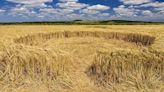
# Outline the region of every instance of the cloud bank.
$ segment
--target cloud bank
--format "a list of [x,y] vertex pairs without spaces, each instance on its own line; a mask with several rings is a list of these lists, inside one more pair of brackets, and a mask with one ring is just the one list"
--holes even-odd
[[140,20],[156,21],[160,20],[164,21],[164,2],[161,2],[153,0],[120,0],[116,1],[122,3],[118,6],[112,7],[108,5],[98,4],[83,3],[78,0],[58,0],[55,4],[53,0],[6,0],[6,1],[15,5],[16,6],[10,6],[12,7],[6,9],[2,7],[1,9],[0,7],[0,16],[7,16],[15,18],[22,18],[22,21],[30,20],[30,19],[38,21],[44,21],[67,20],[83,19],[92,20],[100,20],[119,19]]

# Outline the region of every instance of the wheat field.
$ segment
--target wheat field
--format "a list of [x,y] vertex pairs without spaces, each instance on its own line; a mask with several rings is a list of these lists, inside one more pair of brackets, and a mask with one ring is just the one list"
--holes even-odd
[[164,90],[164,25],[5,25],[0,27],[0,92],[163,92]]

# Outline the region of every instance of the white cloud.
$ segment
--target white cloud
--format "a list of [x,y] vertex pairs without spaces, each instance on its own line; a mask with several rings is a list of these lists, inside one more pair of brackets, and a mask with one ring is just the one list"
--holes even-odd
[[58,13],[65,15],[65,14],[69,14],[74,12],[74,10],[68,9],[57,9]]
[[38,14],[38,13],[35,9],[47,8],[46,7],[48,8],[49,6],[44,3],[48,2],[52,2],[54,0],[6,0],[13,3],[17,3],[15,7],[11,7],[10,10],[9,8],[7,14],[9,15],[16,16],[20,16],[21,15],[23,17],[27,16],[31,17],[39,15]]
[[14,16],[20,15],[24,17],[25,16],[36,16],[37,14],[35,11],[27,9],[28,8],[22,8],[24,7],[18,8],[17,7],[12,9],[11,9],[8,14]]
[[120,0],[120,2],[123,2],[125,4],[135,4],[133,5],[141,4],[145,3],[152,2],[152,0]]
[[89,6],[81,11],[82,13],[91,14],[97,14],[101,12],[102,11],[104,11],[110,9],[110,7],[98,4],[98,5]]
[[160,11],[164,11],[164,7],[158,7],[153,9],[156,9],[154,10]]
[[94,5],[87,8],[89,10],[97,11],[101,11],[108,10],[110,7],[98,4],[99,5]]
[[23,5],[23,7],[30,8],[38,8],[49,7],[45,4],[43,3],[39,4],[40,3],[36,4],[31,4]]
[[121,5],[115,8],[113,8],[113,9],[115,13],[116,14],[112,17],[115,19],[126,19],[135,20],[150,21],[160,21],[164,20],[164,2],[159,2],[157,1],[153,2],[153,0],[151,1],[147,1],[143,0],[143,2],[140,2],[140,0],[137,1],[139,2],[135,2],[135,0],[131,1],[133,0],[129,1],[131,0],[121,0],[119,1],[124,1],[123,3],[127,5]]
[[57,11],[53,8],[43,8],[39,10],[40,12],[45,13],[56,13]]
[[54,0],[7,0],[7,1],[20,4],[40,4],[48,2],[52,2]]
[[145,16],[153,16],[153,15],[152,11],[148,10],[144,10],[143,12],[142,10],[142,14]]
[[52,14],[62,15],[69,14],[74,12],[74,10],[66,9],[60,9],[48,8],[44,8],[39,10],[41,13]]
[[18,13],[22,13],[28,11],[26,8],[21,7],[17,7],[10,10],[12,12]]
[[74,13],[66,15],[66,17],[69,21],[70,20],[83,19],[85,19],[84,15],[82,14],[77,14]]
[[6,15],[16,16],[20,16],[24,17],[27,16],[25,17],[30,16],[36,16],[37,14],[37,12],[32,8],[28,8],[24,6],[26,5],[21,5],[20,4],[16,5],[16,6],[11,8],[7,10]]
[[153,15],[155,15],[160,14],[158,15],[163,15],[164,17],[164,2],[160,2],[156,1],[157,2],[146,3],[148,4],[143,4],[138,7],[142,8],[143,7],[148,8],[154,11],[154,13],[157,13]]
[[[155,19],[153,20],[158,19],[159,21],[159,18],[164,19],[160,17],[163,16],[164,16],[164,2],[161,2],[153,0],[119,0],[121,1],[129,7],[131,6],[129,5],[133,6],[133,10],[132,8],[130,15],[132,15],[134,11],[134,14],[137,9],[138,11],[136,13],[138,12],[139,13],[141,14],[137,17],[142,17],[139,19],[145,19],[143,18],[148,19],[150,19],[148,20]],[[116,10],[118,11],[120,10],[115,9],[116,12]],[[128,11],[127,8],[126,10]],[[125,13],[124,15],[126,15]],[[125,12],[125,9],[124,10]]]
[[141,5],[141,7],[164,7],[164,2],[160,2],[156,1],[157,2],[153,2]]
[[50,18],[51,20],[55,19],[53,20],[70,20],[79,19],[83,19],[83,14],[75,13],[74,14],[74,10],[66,9],[62,9],[56,8],[58,9],[50,8],[46,8],[44,9],[40,9],[40,15],[39,13],[40,18]]
[[6,10],[0,9],[0,13],[4,13],[5,11]]
[[35,8],[48,7],[45,3],[54,1],[52,0],[6,0],[6,1],[14,3],[18,3],[17,4],[23,7],[30,8]]
[[106,17],[106,16],[110,16],[110,14],[108,13],[101,13],[103,14],[99,14],[99,16]]
[[99,11],[86,9],[83,9],[82,11],[81,9],[81,13],[90,14],[97,14],[101,12]]
[[58,1],[65,2],[78,2],[78,0],[60,0]]
[[100,13],[103,11],[110,9],[110,7],[109,6],[99,5],[101,4],[96,5],[92,5],[92,6],[88,4],[84,3],[80,3],[79,0],[58,0],[59,2],[55,4],[55,6],[45,4],[48,2],[52,2],[54,0],[5,0],[14,3],[16,3],[16,7],[13,7],[8,10],[8,15],[17,16],[25,16],[32,17],[40,19],[46,19],[44,18],[53,19],[70,19],[81,18],[85,19],[86,16],[90,16],[94,17],[91,15],[97,14],[94,18],[101,16],[109,16],[109,14],[107,13]]
[[63,2],[65,3],[61,2],[63,3],[57,3],[57,6],[61,8],[68,9],[76,10],[84,8],[88,6],[88,4],[86,4],[75,2]]
[[163,16],[164,16],[164,10],[163,10],[158,13]]
[[29,16],[29,13],[32,13],[33,16],[33,12],[29,12],[32,11],[36,11],[33,9],[38,9],[48,7],[50,7],[44,3],[48,2],[52,2],[54,0],[6,0],[13,3],[17,3],[16,7],[12,7],[10,10],[12,14],[17,14],[19,11],[19,13],[28,14]]
[[118,6],[120,7],[114,8],[112,9],[115,11],[116,15],[120,16],[131,17],[137,16],[137,15],[140,10],[134,8],[130,6],[131,7],[126,7],[123,5]]

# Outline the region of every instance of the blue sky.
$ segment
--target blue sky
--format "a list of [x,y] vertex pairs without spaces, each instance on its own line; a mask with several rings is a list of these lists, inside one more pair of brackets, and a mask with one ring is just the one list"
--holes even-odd
[[74,20],[78,19],[89,20],[111,20],[115,19],[128,20],[132,20],[153,21],[160,21],[164,22],[164,0],[0,0],[0,22],[11,22],[32,21],[57,21]]

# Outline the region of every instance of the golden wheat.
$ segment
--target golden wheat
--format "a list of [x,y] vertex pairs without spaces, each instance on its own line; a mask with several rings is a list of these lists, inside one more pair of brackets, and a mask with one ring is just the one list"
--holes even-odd
[[[15,85],[20,86],[28,84],[29,83],[26,83],[27,80],[34,81],[38,81],[49,84],[55,83],[55,81],[62,77],[64,77],[65,71],[69,71],[70,66],[72,62],[71,56],[66,53],[60,52],[61,51],[56,51],[52,49],[47,49],[31,47],[20,45],[13,45],[9,46],[5,46],[5,47],[0,58],[0,69],[1,77],[0,75],[1,84]],[[64,82],[64,79],[60,80],[62,81],[63,80]]]
[[110,32],[111,33],[107,32],[82,32],[84,31],[74,32],[67,31],[63,32],[49,33],[43,33],[45,34],[41,33],[32,35],[28,35],[24,37],[21,37],[17,39],[14,39],[14,42],[19,43],[23,43],[31,45],[35,45],[38,43],[36,42],[41,42],[41,41],[45,42],[47,40],[54,38],[63,38],[78,37],[95,37],[99,38],[112,39],[125,40],[123,41],[133,42],[137,44],[148,45],[150,45],[154,43],[155,39],[155,37],[147,35],[136,34],[128,33],[124,34],[126,33]]
[[110,26],[104,25],[95,26],[87,25],[77,25],[65,26],[61,25],[55,26],[29,26],[15,26],[0,26],[0,91],[3,92],[62,92],[110,92],[164,92],[164,51],[163,47],[164,41],[163,37],[164,35],[164,25],[135,25],[131,26],[127,25],[114,25]]
[[[159,85],[164,82],[163,77],[164,79],[164,57],[164,53],[160,52],[153,53],[147,50],[139,51],[133,50],[135,51],[120,50],[119,51],[109,52],[98,52],[96,56],[95,55],[95,60],[90,68],[89,67],[88,73],[96,82],[102,84],[102,85],[106,85],[114,83],[116,84],[127,83],[131,83],[137,89],[143,89],[146,87],[150,89],[156,88],[157,85],[158,85],[159,87],[163,85]],[[153,84],[155,81],[156,83],[160,82],[159,84]]]

